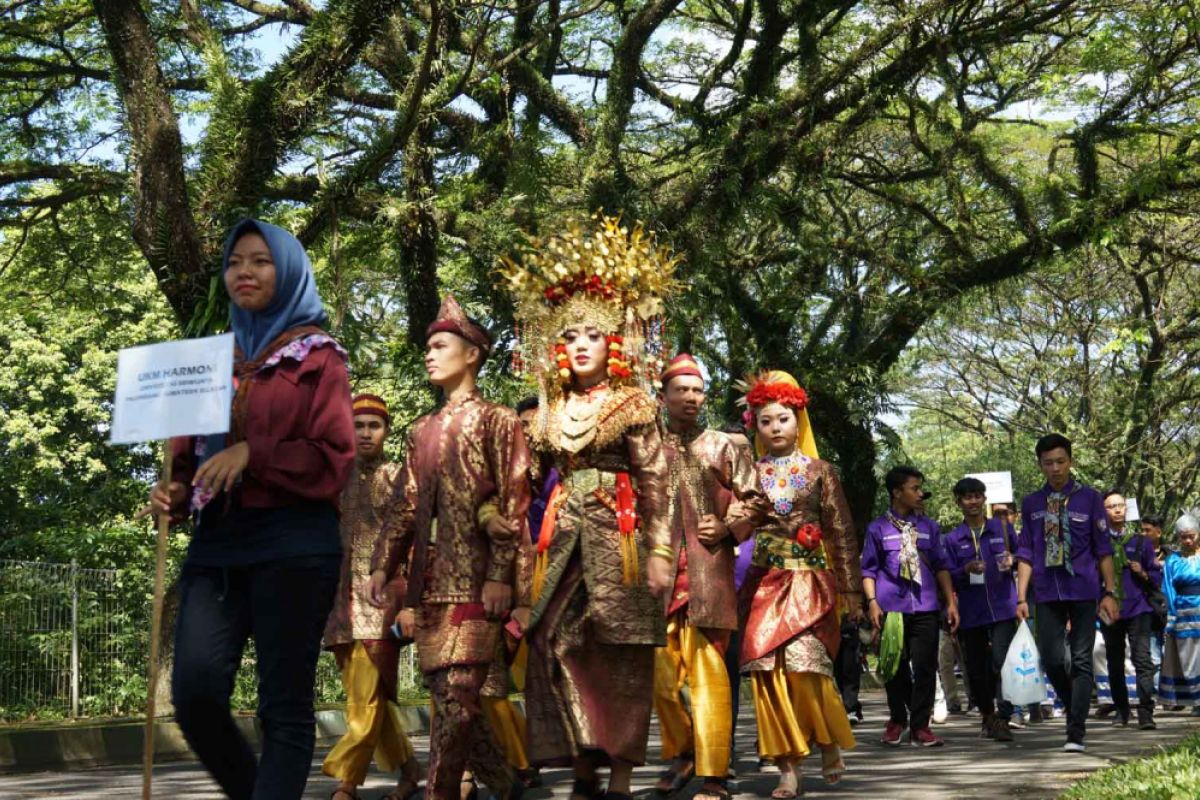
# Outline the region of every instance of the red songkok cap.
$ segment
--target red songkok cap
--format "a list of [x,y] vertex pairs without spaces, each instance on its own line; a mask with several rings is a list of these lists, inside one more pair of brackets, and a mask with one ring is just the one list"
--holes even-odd
[[490,353],[492,346],[491,338],[483,328],[469,320],[467,316],[453,296],[448,294],[442,301],[437,318],[426,330],[426,339],[439,332],[448,332],[458,335],[473,345],[481,349],[485,358]]
[[687,375],[698,377],[703,381],[704,377],[696,360],[689,353],[680,353],[672,359],[660,375],[660,382],[664,388],[672,378]]
[[390,413],[384,400],[377,395],[369,394],[359,394],[353,398],[352,403],[353,416],[368,415],[374,415],[383,419],[386,423],[390,424]]

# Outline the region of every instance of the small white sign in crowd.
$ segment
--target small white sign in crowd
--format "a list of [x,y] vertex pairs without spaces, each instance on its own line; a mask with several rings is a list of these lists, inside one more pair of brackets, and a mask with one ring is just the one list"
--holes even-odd
[[228,432],[233,388],[232,383],[234,338],[233,333],[204,338],[167,342],[125,349],[120,352],[111,437],[113,444],[127,444],[163,440],[176,436],[203,435]]

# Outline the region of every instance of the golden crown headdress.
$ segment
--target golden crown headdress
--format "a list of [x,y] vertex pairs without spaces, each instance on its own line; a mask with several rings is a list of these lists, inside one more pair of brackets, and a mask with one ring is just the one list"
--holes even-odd
[[519,258],[502,257],[499,271],[516,303],[521,364],[537,376],[543,399],[561,393],[562,385],[570,376],[563,344],[558,341],[562,331],[573,326],[594,327],[609,336],[609,375],[612,382],[654,387],[663,365],[663,326],[664,300],[675,290],[674,272],[679,259],[640,224],[629,228],[619,218],[596,213],[593,225],[570,224],[565,232],[543,238],[530,235]]

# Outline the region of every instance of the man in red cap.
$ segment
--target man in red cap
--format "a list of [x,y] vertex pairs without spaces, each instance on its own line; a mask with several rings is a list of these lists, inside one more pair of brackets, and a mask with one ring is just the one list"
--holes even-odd
[[376,395],[360,394],[352,399],[357,449],[354,471],[342,493],[340,526],[343,548],[340,584],[324,635],[324,646],[336,655],[346,693],[347,731],[324,760],[323,773],[340,781],[332,800],[352,800],[365,780],[373,755],[384,772],[402,771],[397,787],[385,798],[401,800],[416,790],[422,773],[395,706],[399,645],[389,632],[405,590],[402,576],[384,589],[385,606],[379,608],[367,602],[366,591],[370,576],[370,561],[381,530],[384,509],[392,497],[402,467],[386,460],[383,447],[390,428],[390,415],[385,401]]
[[[476,388],[476,376],[492,347],[487,331],[465,315],[456,301],[448,296],[427,332],[426,367],[430,382],[441,389],[445,404],[416,421],[407,439],[405,461],[372,561],[369,597],[379,608],[388,605],[386,587],[401,574],[408,577],[396,622],[404,639],[413,638],[433,703],[427,795],[431,800],[458,800],[466,766],[501,799],[511,791],[514,779],[482,710],[480,693],[500,643],[502,619],[511,609],[518,620],[527,619],[531,576],[515,573],[532,569],[526,519],[530,500],[529,471],[530,457],[519,419],[512,409],[483,400]],[[481,525],[480,510],[490,498],[507,525]]]
[[[734,577],[735,543],[749,537],[758,521],[760,495],[750,455],[724,434],[701,426],[700,414],[705,398],[705,381],[696,360],[684,352],[672,360],[661,375],[662,401],[668,414],[662,441],[669,466],[674,509],[671,546],[678,554],[672,592],[666,597],[667,645],[656,650],[655,707],[661,725],[664,758],[673,759],[672,768],[661,775],[657,790],[662,796],[680,792],[694,774],[703,777],[704,785],[696,797],[726,800],[731,741],[731,687],[724,656],[738,622]],[[692,712],[689,716],[679,694],[685,681],[690,688]]]

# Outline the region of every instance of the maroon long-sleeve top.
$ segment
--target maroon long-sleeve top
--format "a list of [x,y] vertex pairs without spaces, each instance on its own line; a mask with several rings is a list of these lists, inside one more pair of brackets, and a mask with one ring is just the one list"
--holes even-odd
[[[189,555],[189,562],[223,566],[253,563],[284,557],[341,553],[337,524],[337,504],[354,462],[355,446],[350,387],[345,360],[335,348],[327,346],[313,349],[300,361],[286,359],[247,378],[255,382],[248,393],[243,429],[250,452],[249,463],[231,497],[219,495],[203,508]],[[188,487],[188,497],[175,509],[178,519],[186,515],[190,504],[191,481],[195,471],[195,438],[174,440],[173,479]]]

